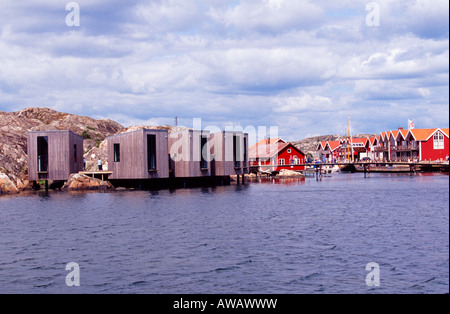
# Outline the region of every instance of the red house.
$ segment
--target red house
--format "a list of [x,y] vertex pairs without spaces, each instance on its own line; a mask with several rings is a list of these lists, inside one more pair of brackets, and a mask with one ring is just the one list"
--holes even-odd
[[324,142],[320,142],[318,146],[317,151],[319,158],[322,161],[332,162],[334,159],[338,160],[341,158],[341,154],[340,149],[342,145],[343,144],[339,141],[328,141]]
[[382,132],[378,145],[374,150],[379,153],[380,158],[391,161],[434,161],[445,160],[449,155],[449,129],[431,128],[433,129],[413,129],[407,131],[401,128],[395,131]]
[[276,142],[276,143],[265,145],[260,144],[252,147],[249,151],[249,156],[250,166],[258,166],[263,171],[279,172],[283,169],[298,171],[302,171],[305,170],[305,154],[300,150],[290,143]]
[[419,161],[430,161],[445,160],[449,155],[449,129],[442,129],[438,128],[436,129],[414,129],[410,130],[406,140],[410,139],[416,141],[419,151]]

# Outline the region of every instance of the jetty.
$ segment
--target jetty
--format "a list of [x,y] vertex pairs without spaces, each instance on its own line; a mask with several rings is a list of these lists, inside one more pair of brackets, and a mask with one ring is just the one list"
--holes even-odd
[[[315,175],[319,180],[327,171],[325,170],[332,167],[339,166],[341,172],[362,172],[366,176],[371,173],[408,173],[412,174],[420,172],[436,172],[449,173],[449,162],[396,162],[366,161],[364,162],[360,161],[358,162],[346,162],[324,163],[295,164],[289,165],[292,170],[302,172],[306,175]],[[249,172],[256,173],[258,172],[266,174],[276,175],[278,171],[276,171],[278,165],[264,165],[265,172],[260,172],[259,166],[252,166]],[[272,168],[272,171],[268,171],[267,168]]]

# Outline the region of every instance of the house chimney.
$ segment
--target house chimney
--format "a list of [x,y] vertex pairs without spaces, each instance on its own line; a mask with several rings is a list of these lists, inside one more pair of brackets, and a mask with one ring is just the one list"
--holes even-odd
[[399,127],[398,130],[404,130],[404,127]]

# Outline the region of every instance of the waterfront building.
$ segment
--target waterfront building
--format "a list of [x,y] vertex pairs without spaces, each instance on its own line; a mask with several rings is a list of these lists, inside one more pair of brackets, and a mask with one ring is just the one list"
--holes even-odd
[[30,181],[36,181],[41,180],[50,181],[68,181],[70,174],[83,170],[83,138],[80,136],[68,130],[57,131],[29,131],[27,135],[27,147],[28,155],[27,159],[28,165],[28,176]]
[[182,178],[205,177],[211,176],[211,160],[210,149],[211,135],[209,131],[188,130],[178,132],[170,133],[168,142],[169,146],[169,153],[171,157],[171,169],[175,178]]
[[249,158],[248,134],[241,132],[227,131],[211,134],[210,146],[211,158],[211,172],[213,176],[220,176],[243,175],[249,173]]
[[319,143],[317,149],[317,153],[319,157],[319,160],[326,162],[333,162],[335,159],[336,161],[341,159],[341,152],[340,148],[342,147],[342,142],[340,141],[325,141]]
[[169,177],[168,130],[144,129],[107,137],[107,146],[109,165],[109,169],[112,173],[109,178],[112,179],[157,179]]
[[375,148],[381,159],[392,161],[436,161],[445,160],[449,154],[449,129],[432,128],[428,129],[416,129],[406,130],[400,127],[399,129],[385,132],[381,132],[378,144]]
[[284,169],[289,170],[301,171],[305,170],[305,154],[291,143],[276,142],[272,144],[254,146],[253,148],[249,150],[249,155],[250,165],[254,167],[258,167],[263,171],[276,172]]

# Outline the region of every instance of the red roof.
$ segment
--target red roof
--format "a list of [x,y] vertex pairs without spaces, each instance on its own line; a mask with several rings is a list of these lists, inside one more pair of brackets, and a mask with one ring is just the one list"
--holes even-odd
[[279,143],[285,143],[287,142],[280,138],[272,138],[268,139],[263,139],[258,142],[249,148],[251,149],[257,146],[262,145],[267,145]]
[[406,139],[406,137],[409,131],[407,130],[402,129],[400,130],[399,131],[398,136],[400,136],[404,139]]
[[352,141],[352,143],[363,143],[365,145],[367,144],[368,138],[353,138]]
[[368,139],[371,145],[374,145],[375,141],[378,141],[378,138],[376,137],[369,137]]
[[331,151],[334,151],[341,146],[341,145],[340,141],[329,141],[327,142],[329,147]]
[[399,130],[392,130],[394,131],[390,131],[390,134],[394,137],[392,138],[396,139],[399,133]]
[[449,136],[449,129],[444,129],[435,128],[431,129],[415,129],[409,130],[409,132],[413,137],[416,141],[426,141],[432,136],[439,130],[443,132],[448,138]]
[[295,150],[301,155],[305,155],[302,151],[290,143],[273,143],[275,144],[253,146],[253,147],[249,149],[249,159],[266,158],[271,158],[276,156],[280,154],[280,152],[289,147]]

